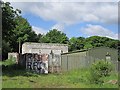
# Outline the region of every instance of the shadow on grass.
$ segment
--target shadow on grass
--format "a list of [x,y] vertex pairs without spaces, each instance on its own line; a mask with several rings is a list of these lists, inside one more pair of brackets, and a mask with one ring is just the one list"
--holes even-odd
[[22,67],[18,65],[14,64],[10,65],[7,66],[3,65],[2,66],[2,76],[7,76],[11,77],[20,76],[24,76],[28,77],[33,76],[37,77],[39,74],[37,74],[31,71],[29,71]]

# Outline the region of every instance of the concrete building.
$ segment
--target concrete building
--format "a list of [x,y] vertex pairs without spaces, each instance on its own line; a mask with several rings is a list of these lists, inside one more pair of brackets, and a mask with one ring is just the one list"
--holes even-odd
[[41,54],[39,53],[44,54],[50,54],[51,53],[51,49],[53,53],[56,54],[67,53],[68,51],[68,45],[67,44],[63,44],[49,43],[39,43],[27,42],[23,44],[22,47],[22,54],[29,53],[36,53]]

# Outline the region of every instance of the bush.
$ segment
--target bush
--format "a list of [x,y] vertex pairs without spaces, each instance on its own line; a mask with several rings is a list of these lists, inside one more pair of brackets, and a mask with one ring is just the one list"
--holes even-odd
[[4,61],[2,61],[2,68],[3,72],[5,70],[13,70],[24,69],[26,68],[18,64],[16,64],[16,62],[15,58],[11,58],[13,59],[8,59]]
[[15,64],[15,59],[8,59],[4,61],[3,60],[2,65],[8,66],[14,64]]
[[89,79],[91,83],[97,83],[95,84],[103,83],[104,82],[103,78],[110,75],[113,68],[113,67],[112,63],[104,60],[99,60],[97,61],[91,65],[90,70],[90,74],[89,72],[90,76],[89,74]]

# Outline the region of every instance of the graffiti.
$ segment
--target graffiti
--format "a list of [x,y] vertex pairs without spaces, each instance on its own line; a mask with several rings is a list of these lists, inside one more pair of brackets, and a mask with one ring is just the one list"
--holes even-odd
[[26,63],[26,69],[31,70],[38,73],[46,73],[47,75],[48,71],[48,54],[44,54],[40,55],[36,54],[30,54],[27,56]]

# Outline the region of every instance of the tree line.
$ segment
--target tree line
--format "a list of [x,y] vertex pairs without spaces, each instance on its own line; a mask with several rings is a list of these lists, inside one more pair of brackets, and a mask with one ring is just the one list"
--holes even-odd
[[9,2],[3,3],[5,2],[0,2],[1,7],[2,11],[2,58],[3,60],[7,59],[7,56],[8,52],[18,52],[19,50],[19,43],[20,41],[21,45],[25,42],[31,42],[48,43],[55,43],[68,44],[69,48],[69,51],[71,51],[85,49],[96,47],[104,46],[112,48],[118,48],[118,44],[119,40],[115,40],[110,38],[97,36],[92,36],[88,38],[80,37],[73,37],[69,39],[66,34],[62,32],[59,30],[55,29],[51,30],[46,34],[45,35],[39,34],[38,35],[33,31],[31,26],[27,19],[23,18],[21,15],[21,10],[16,9],[16,10],[13,8]]

